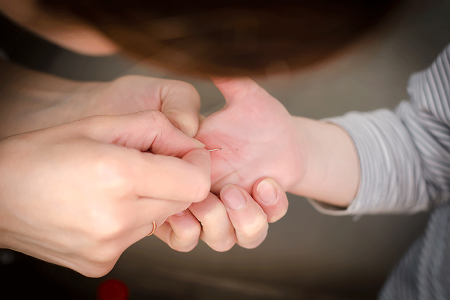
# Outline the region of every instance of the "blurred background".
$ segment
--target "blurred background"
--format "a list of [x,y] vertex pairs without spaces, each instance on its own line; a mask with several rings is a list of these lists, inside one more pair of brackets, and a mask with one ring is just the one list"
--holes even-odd
[[[2,293],[13,293],[14,297],[2,299],[26,299],[37,296],[47,299],[95,299],[99,285],[109,279],[118,279],[126,285],[131,299],[375,299],[378,291],[392,268],[410,244],[424,229],[429,214],[336,217],[319,214],[304,198],[289,194],[290,207],[286,217],[270,226],[268,237],[258,249],[248,250],[236,246],[226,253],[216,253],[201,242],[189,253],[177,253],[155,237],[145,238],[125,251],[115,267],[107,276],[100,278],[87,278],[70,270],[43,262],[13,251],[0,249],[0,272]],[[270,75],[255,80],[287,107],[291,114],[317,119],[339,115],[351,110],[366,111],[384,107],[394,108],[401,100],[407,99],[406,86],[410,74],[427,67],[450,41],[450,1],[432,0],[428,1],[407,1],[386,20],[381,31],[339,56],[320,65],[292,74]],[[193,84],[202,96],[202,113],[208,115],[222,107],[224,102],[220,94],[210,81],[178,76],[169,72],[133,61],[119,55],[107,57],[90,57],[78,55],[55,46],[17,27],[2,17],[0,21],[1,48],[6,52],[10,60],[31,68],[75,80],[92,81],[106,81],[130,74],[185,80]]]

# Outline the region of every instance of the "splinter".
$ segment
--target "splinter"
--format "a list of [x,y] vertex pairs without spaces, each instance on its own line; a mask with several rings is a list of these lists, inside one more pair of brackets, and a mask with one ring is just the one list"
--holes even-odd
[[221,150],[223,148],[214,148],[216,149],[207,150],[210,152]]

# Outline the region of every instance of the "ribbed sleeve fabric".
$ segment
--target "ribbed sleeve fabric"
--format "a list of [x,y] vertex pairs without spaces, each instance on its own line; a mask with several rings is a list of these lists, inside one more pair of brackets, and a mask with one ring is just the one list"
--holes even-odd
[[426,70],[411,76],[407,89],[411,100],[401,102],[395,111],[384,109],[368,113],[356,112],[350,112],[343,116],[323,120],[335,124],[345,129],[354,141],[360,160],[361,179],[357,195],[347,209],[339,211],[321,206],[320,211],[335,214],[410,213],[425,210],[436,206],[450,197],[450,86],[449,82],[450,74],[449,53],[450,47],[447,47],[431,66]]
[[312,201],[313,205],[323,212],[333,214],[355,214],[393,212],[410,213],[433,208],[425,233],[416,241],[397,265],[379,295],[380,300],[415,300],[450,299],[450,201],[450,124],[450,47],[448,46],[429,68],[422,72],[412,75],[408,84],[409,101],[402,101],[394,112],[387,110],[380,110],[368,113],[351,112],[341,117],[333,118],[323,121],[332,122],[344,128],[353,139],[360,159],[361,179],[358,194],[346,210],[337,210]]
[[[345,129],[353,139],[360,159],[361,179],[357,195],[348,208],[344,212],[348,214],[359,214],[391,212],[415,212],[427,208],[429,200],[426,190],[426,183],[423,177],[421,158],[407,130],[399,117],[389,110],[379,110],[371,113],[361,113],[353,112],[340,117],[327,120]],[[404,103],[405,106],[411,103]]]

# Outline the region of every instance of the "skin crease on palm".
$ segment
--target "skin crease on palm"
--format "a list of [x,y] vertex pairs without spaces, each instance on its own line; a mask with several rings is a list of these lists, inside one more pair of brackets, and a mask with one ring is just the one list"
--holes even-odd
[[296,184],[300,179],[303,157],[295,131],[294,124],[290,115],[283,105],[250,79],[246,78],[241,79],[214,79],[213,81],[222,93],[226,101],[224,108],[205,119],[202,123],[196,138],[207,146],[207,149],[221,148],[222,150],[211,152],[212,166],[212,191],[216,194],[225,184],[237,184],[250,192],[254,183],[262,177],[271,177],[281,184],[284,190],[288,190]]

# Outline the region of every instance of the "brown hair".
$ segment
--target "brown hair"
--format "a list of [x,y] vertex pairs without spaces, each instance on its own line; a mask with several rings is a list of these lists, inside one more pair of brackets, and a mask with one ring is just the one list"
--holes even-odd
[[229,0],[225,1],[127,0],[39,0],[46,10],[69,12],[87,21],[99,29],[124,49],[141,58],[145,58],[155,63],[178,72],[193,75],[226,76],[248,76],[265,74],[268,68],[279,63],[286,64],[292,71],[318,62],[345,48],[367,33],[401,1],[397,0],[307,0],[287,1],[281,0],[263,1]]

